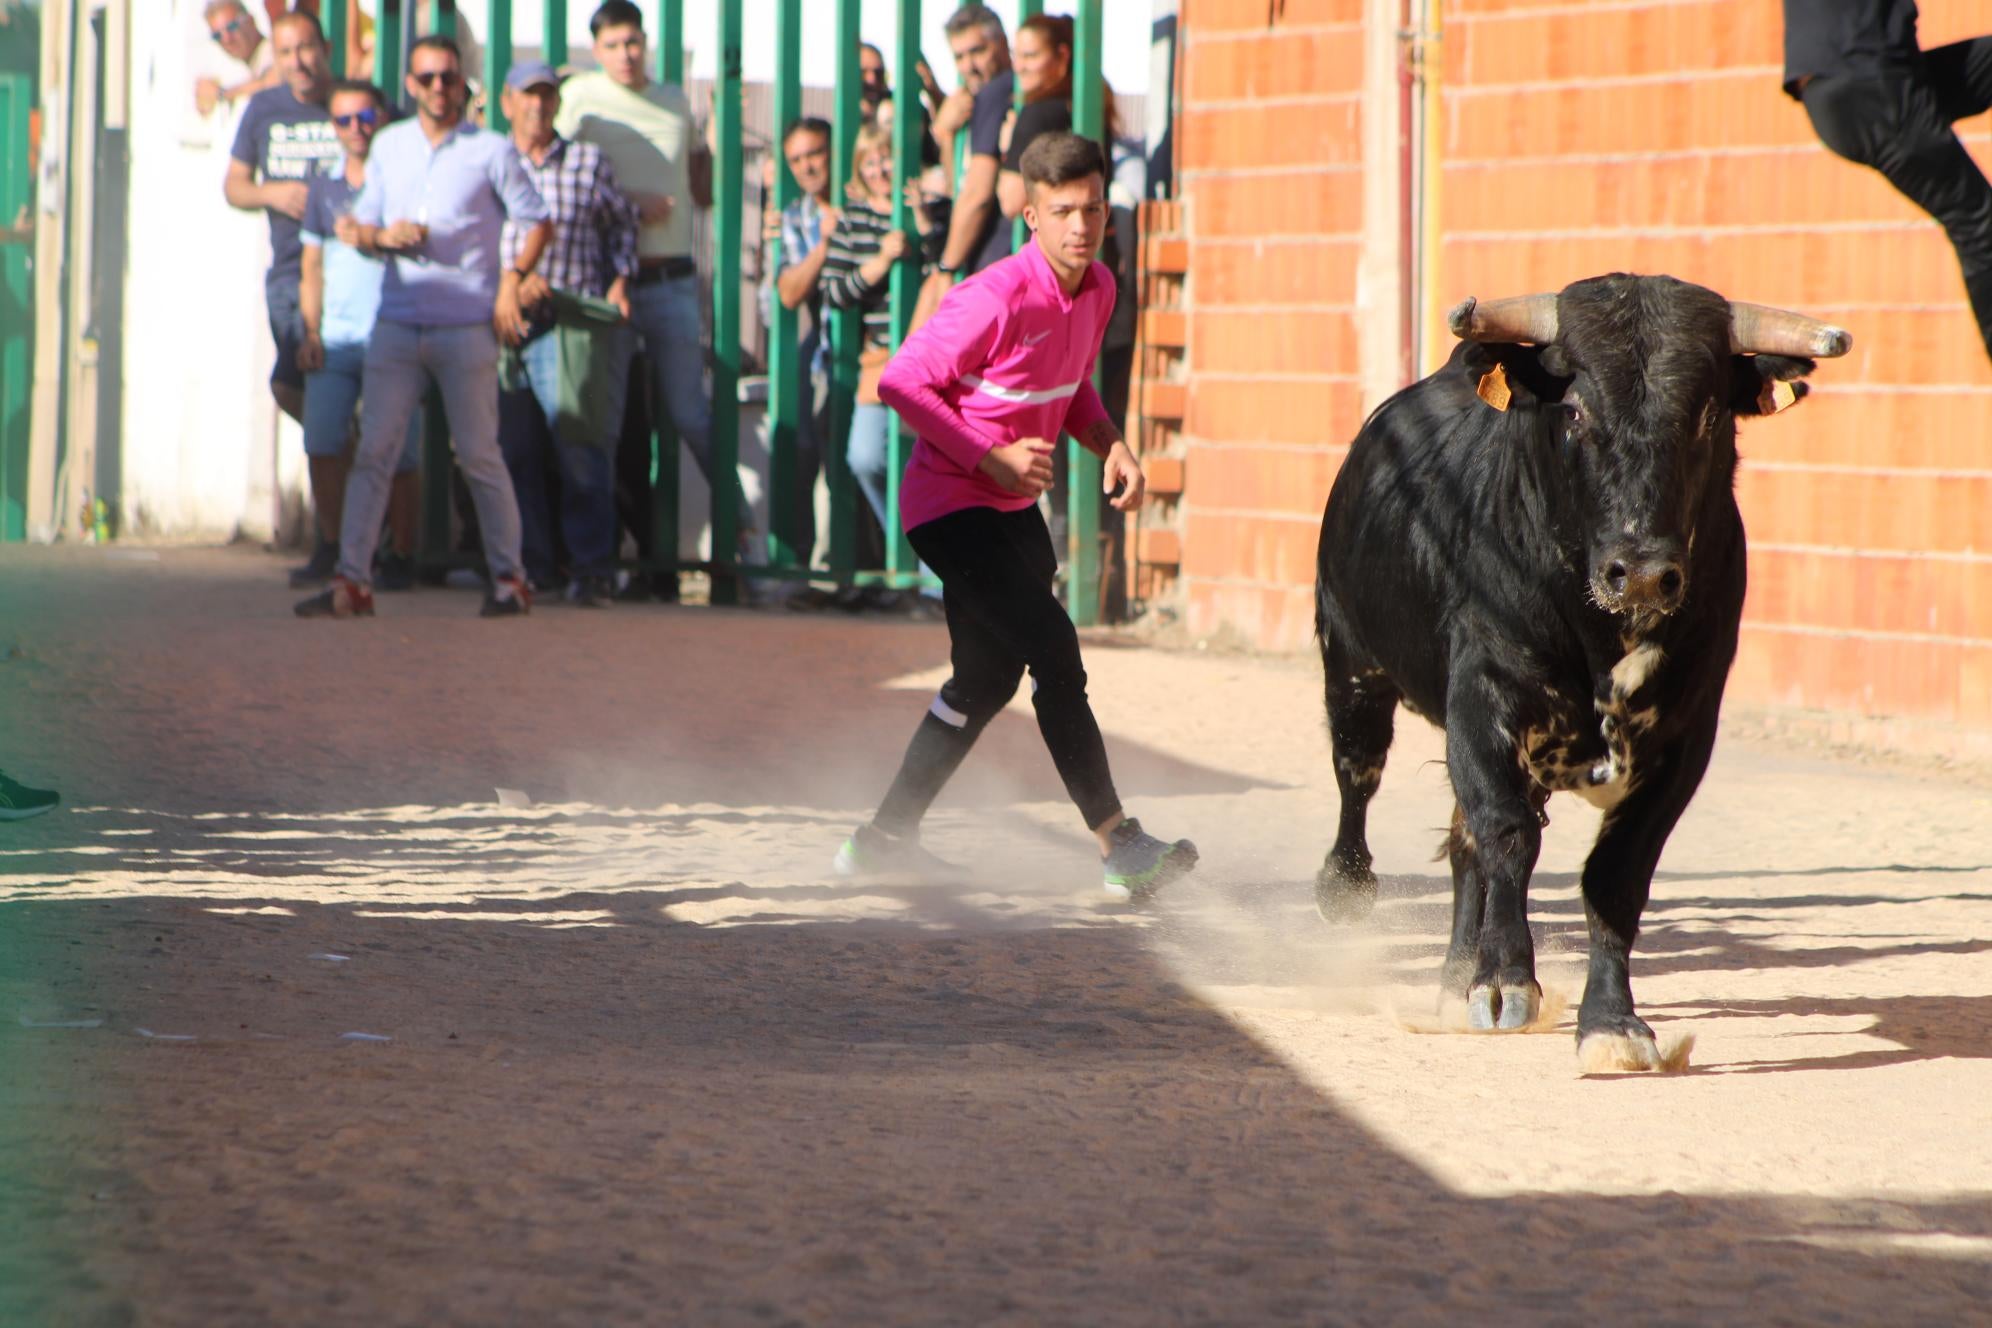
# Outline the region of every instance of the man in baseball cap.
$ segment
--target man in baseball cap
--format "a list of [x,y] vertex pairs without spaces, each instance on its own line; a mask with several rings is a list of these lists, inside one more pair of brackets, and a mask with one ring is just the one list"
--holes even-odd
[[[521,509],[524,560],[529,576],[539,583],[557,578],[564,545],[568,599],[585,606],[606,606],[613,597],[616,528],[614,462],[627,388],[629,283],[638,271],[638,211],[623,193],[608,159],[597,145],[565,140],[554,128],[561,101],[558,74],[542,61],[513,65],[505,80],[502,103],[522,165],[551,211],[555,231],[541,264],[521,282],[520,297],[530,325],[518,352],[525,385],[501,395],[500,437]],[[593,297],[603,323],[577,326],[556,309],[574,310],[574,297]],[[557,528],[545,481],[549,460],[556,462],[560,489]],[[572,385],[582,380],[601,388],[577,396]],[[500,251],[509,256],[514,239],[508,229]]]

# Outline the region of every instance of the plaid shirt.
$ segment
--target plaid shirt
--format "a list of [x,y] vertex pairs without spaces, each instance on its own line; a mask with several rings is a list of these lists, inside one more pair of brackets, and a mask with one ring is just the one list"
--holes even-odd
[[[781,215],[781,251],[774,266],[776,274],[804,261],[822,240],[824,214],[821,206],[813,196],[803,195],[784,209]],[[812,349],[811,371],[814,375],[825,373],[828,367],[828,340],[817,331],[821,318],[821,284],[811,291],[806,302],[811,318],[811,328],[805,335],[804,344]],[[766,313],[766,321],[772,326],[772,305]]]
[[[554,226],[553,235],[535,269],[552,287],[591,296],[603,296],[617,277],[633,276],[637,270],[638,212],[619,189],[610,163],[595,144],[573,142],[556,135],[543,163],[536,164],[527,153],[519,154],[522,166],[548,207]],[[516,267],[525,229],[506,222],[501,243],[501,256],[506,267]]]

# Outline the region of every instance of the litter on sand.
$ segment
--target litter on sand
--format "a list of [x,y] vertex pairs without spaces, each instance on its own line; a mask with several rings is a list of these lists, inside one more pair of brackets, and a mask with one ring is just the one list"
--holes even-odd
[[101,1027],[104,1021],[100,1018],[90,1019],[38,1021],[23,1014],[18,1020],[22,1027],[32,1029],[92,1029]]
[[140,1027],[133,1030],[140,1036],[148,1039],[170,1041],[192,1041],[197,1040],[196,1035],[182,1034],[161,1034],[145,1028]]
[[506,808],[527,808],[533,806],[531,796],[522,790],[503,788],[494,789],[499,805]]
[[361,1032],[348,1032],[341,1035],[341,1040],[375,1043],[383,1043],[393,1041],[390,1036]]
[[309,957],[314,960],[319,960],[337,963],[341,963],[350,961],[350,956],[329,952],[312,953]]

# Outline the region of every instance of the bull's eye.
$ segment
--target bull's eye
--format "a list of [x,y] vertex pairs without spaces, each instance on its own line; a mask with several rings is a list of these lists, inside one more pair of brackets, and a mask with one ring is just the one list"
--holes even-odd
[[1581,406],[1574,401],[1563,403],[1564,420],[1567,428],[1573,432],[1579,431],[1583,426],[1585,419]]

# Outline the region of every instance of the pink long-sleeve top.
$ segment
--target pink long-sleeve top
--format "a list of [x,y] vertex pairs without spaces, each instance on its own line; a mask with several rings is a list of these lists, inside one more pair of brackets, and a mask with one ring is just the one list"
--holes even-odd
[[901,520],[907,530],[955,511],[978,506],[1016,512],[1036,500],[1006,491],[977,467],[990,450],[1031,436],[1056,441],[1063,431],[1077,438],[1108,416],[1091,382],[1095,359],[1117,295],[1110,269],[1095,261],[1069,298],[1035,241],[1016,254],[993,265],[951,289],[930,319],[907,339],[881,375],[879,395],[917,435],[900,491]]

